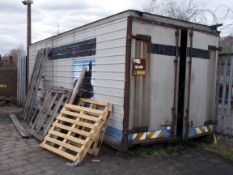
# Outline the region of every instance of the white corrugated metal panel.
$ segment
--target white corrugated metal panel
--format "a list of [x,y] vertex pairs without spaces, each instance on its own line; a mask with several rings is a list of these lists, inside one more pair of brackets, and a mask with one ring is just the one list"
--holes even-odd
[[[149,93],[149,113],[148,111],[149,118],[149,122],[148,127],[151,129],[155,129],[159,128],[167,122],[171,122],[171,109],[173,104],[174,88],[174,62],[175,56],[171,56],[155,54],[150,54],[150,60],[148,74],[149,79],[150,83],[149,88],[149,92],[145,91],[143,92],[144,94]],[[172,46],[176,46],[176,40],[175,35],[176,29],[145,23],[138,21],[133,21],[133,35],[139,34],[151,36],[151,43],[156,44],[160,44]],[[135,127],[134,124],[137,119],[133,119],[134,112],[133,109],[134,102],[138,98],[136,93],[136,95],[131,94],[132,96],[131,100],[130,113],[130,127],[131,129]],[[135,50],[132,50],[132,58],[134,58]],[[146,116],[141,116],[142,120]]]
[[[217,62],[216,57],[216,53],[214,50],[215,54],[209,54],[210,58],[208,59],[193,58],[192,61],[192,68],[190,96],[190,122],[191,120],[194,125],[203,125],[205,121],[213,119],[213,106],[212,102],[214,101],[215,93],[215,75],[216,71],[215,66]],[[195,31],[193,33],[193,48],[196,48],[204,50],[208,50],[208,45],[214,46],[218,46],[218,37],[208,34]],[[188,40],[188,48],[190,45],[190,37]]]
[[51,47],[51,48],[95,38],[96,38],[96,55],[84,57],[77,58],[57,59],[59,60],[48,61],[45,66],[45,87],[52,86],[62,86],[66,88],[73,88],[74,73],[73,69],[74,65],[73,61],[82,60],[95,60],[95,69],[93,75],[95,94],[95,99],[107,101],[113,104],[113,110],[109,125],[120,130],[122,130],[123,113],[124,93],[125,65],[125,48],[126,34],[127,22],[126,18],[123,19],[119,20],[79,32],[74,30],[65,34],[59,35],[49,39],[38,42],[34,44],[30,47],[30,67],[29,72],[31,74],[37,51],[43,47]]

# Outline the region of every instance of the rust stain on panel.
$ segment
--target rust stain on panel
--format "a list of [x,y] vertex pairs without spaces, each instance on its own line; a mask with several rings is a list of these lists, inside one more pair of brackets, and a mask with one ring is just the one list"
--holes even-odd
[[149,106],[150,96],[149,94],[150,90],[149,91],[150,85],[149,76],[150,55],[148,52],[149,43],[147,41],[143,40],[137,40],[136,38],[136,44],[135,57],[145,59],[146,64],[145,65],[145,75],[143,76],[134,76],[136,75],[131,76],[131,102],[133,103],[131,106],[131,119],[133,120],[132,124],[131,129],[134,129],[144,127],[148,128],[150,119],[149,110],[150,104]]

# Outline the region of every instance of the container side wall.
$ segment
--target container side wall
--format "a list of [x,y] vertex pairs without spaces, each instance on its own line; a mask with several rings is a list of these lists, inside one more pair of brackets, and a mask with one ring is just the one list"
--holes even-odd
[[79,74],[82,67],[91,62],[93,67],[91,80],[94,91],[94,98],[100,100],[107,101],[113,104],[113,109],[107,130],[107,141],[113,141],[111,144],[116,144],[112,146],[120,145],[122,138],[122,126],[124,110],[123,111],[124,97],[125,65],[125,46],[127,23],[127,19],[125,18],[104,24],[100,26],[77,32],[74,30],[63,35],[54,37],[34,44],[30,48],[30,66],[29,73],[31,75],[37,51],[41,48],[47,47],[54,48],[79,42],[85,41],[91,39],[96,39],[96,53],[91,56],[67,58],[48,60],[46,61],[44,73],[45,76],[43,88],[47,89],[52,86],[69,88],[73,88],[75,80]]

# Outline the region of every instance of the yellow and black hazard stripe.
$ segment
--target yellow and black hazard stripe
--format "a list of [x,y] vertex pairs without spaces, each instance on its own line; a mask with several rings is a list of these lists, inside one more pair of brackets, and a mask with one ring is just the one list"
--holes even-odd
[[155,139],[163,137],[163,135],[162,130],[157,130],[155,131],[150,131],[146,132],[134,133],[132,139],[132,140],[137,141],[141,141],[146,140]]
[[195,129],[195,135],[198,135],[212,132],[212,126],[208,125],[209,126],[197,127]]

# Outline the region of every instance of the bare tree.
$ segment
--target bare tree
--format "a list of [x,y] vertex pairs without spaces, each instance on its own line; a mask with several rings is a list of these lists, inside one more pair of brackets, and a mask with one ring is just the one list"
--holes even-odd
[[150,13],[154,13],[158,12],[159,2],[158,0],[147,0],[143,7],[143,11]]
[[183,20],[186,21],[197,22],[202,23],[206,23],[207,19],[208,18],[212,18],[214,22],[212,23],[216,23],[216,19],[217,19],[214,13],[210,10],[205,8],[205,4],[200,4],[200,2],[193,0],[147,0],[146,4],[144,5],[143,10],[146,12],[153,13],[170,17]]

